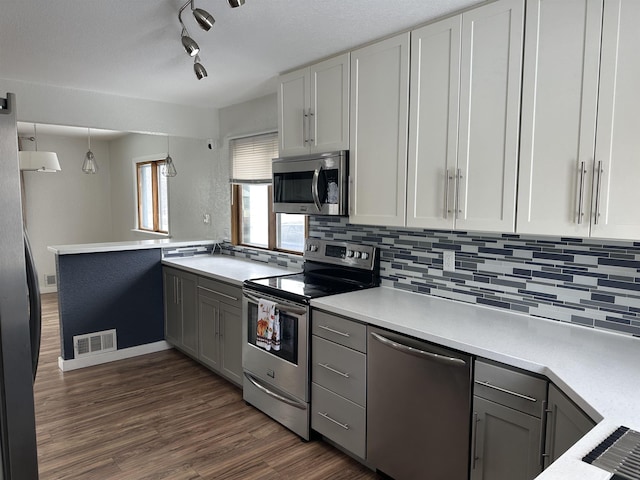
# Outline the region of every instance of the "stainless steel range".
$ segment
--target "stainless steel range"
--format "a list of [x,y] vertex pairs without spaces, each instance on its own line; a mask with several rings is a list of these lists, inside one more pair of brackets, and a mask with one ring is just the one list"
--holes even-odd
[[[309,386],[310,300],[314,298],[373,287],[379,285],[379,262],[377,247],[307,238],[305,246],[303,272],[245,281],[243,287],[243,367],[245,378],[243,389],[243,399],[307,440],[310,432]],[[269,312],[273,324],[268,324]]]

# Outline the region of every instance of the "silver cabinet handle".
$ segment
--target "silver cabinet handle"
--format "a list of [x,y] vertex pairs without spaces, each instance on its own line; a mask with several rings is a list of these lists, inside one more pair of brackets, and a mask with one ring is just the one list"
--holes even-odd
[[399,343],[371,331],[371,336],[382,344],[407,354],[413,355],[418,357],[435,361],[452,366],[461,367],[466,366],[467,362],[459,358],[442,355],[422,350]]
[[462,174],[461,169],[457,168],[456,181],[456,200],[455,207],[456,211],[455,215],[457,219],[462,212],[462,210],[460,207],[460,179],[462,178]]
[[474,417],[472,428],[473,428],[472,437],[472,470],[475,470],[476,466],[476,463],[479,458],[477,455],[477,434],[478,424],[479,420],[477,412],[473,412],[473,419]]
[[578,209],[578,213],[577,224],[582,224],[584,213],[583,205],[584,201],[584,190],[586,170],[585,163],[586,162],[582,161],[579,168],[580,169],[579,192]]
[[449,199],[449,192],[450,182],[452,178],[452,177],[449,172],[449,168],[445,172],[445,200],[444,205],[445,203],[444,212],[444,219],[447,219],[450,212]]
[[307,129],[308,116],[307,112],[303,108],[303,137],[305,146],[309,142],[308,137]]
[[318,325],[318,328],[325,330],[330,332],[347,338],[350,337],[350,334],[333,329],[327,326],[322,325]]
[[271,390],[260,384],[253,376],[246,372],[244,372],[245,377],[257,388],[264,393],[269,396],[277,400],[302,410],[304,410],[308,407],[306,405],[292,399],[290,399]]
[[345,378],[350,378],[350,374],[342,372],[336,369],[335,369],[328,364],[318,363],[318,365],[332,372]]
[[320,214],[322,206],[319,198],[318,185],[320,172],[323,168],[320,166],[315,169],[312,181],[311,187],[314,204]]
[[[280,311],[286,313],[288,312],[300,315],[305,315],[306,311],[304,308],[295,306],[284,302],[278,302],[275,307]],[[243,293],[246,298],[257,304],[260,300],[257,296],[252,295],[245,291]]]
[[[311,108],[309,108],[308,115],[308,142],[312,145],[313,145],[315,136],[314,133],[315,127],[315,123],[316,121],[315,116]],[[313,128],[311,122],[313,118],[314,123]]]
[[326,413],[322,412],[318,412],[319,415],[346,430],[349,430],[350,428],[348,424],[344,424],[334,419]]
[[198,289],[201,290],[218,295],[222,296],[223,297],[234,301],[238,301],[238,298],[224,293],[206,288],[207,287],[198,286]]
[[597,172],[596,195],[595,215],[594,222],[595,226],[598,224],[600,215],[601,193],[601,187],[602,177],[604,172],[602,166],[602,161],[598,161]]
[[484,386],[513,396],[533,402],[537,402],[537,399],[526,395],[522,394],[490,384],[489,382],[479,381],[475,381],[476,384]]
[[546,453],[545,446],[546,446],[548,449],[549,445],[545,445],[546,431],[547,431],[548,425],[547,425],[549,417],[552,411],[546,408],[548,404],[546,400],[542,402],[542,409],[543,415],[541,423],[540,444],[540,466],[544,467],[544,460],[546,457],[550,457],[550,453]]

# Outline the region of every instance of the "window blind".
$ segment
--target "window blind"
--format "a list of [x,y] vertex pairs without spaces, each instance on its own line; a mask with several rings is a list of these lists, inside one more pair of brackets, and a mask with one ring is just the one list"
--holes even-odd
[[272,179],[272,159],[277,158],[279,154],[278,147],[278,135],[276,131],[272,133],[262,134],[253,136],[234,139],[230,140],[230,146],[232,162],[232,183],[271,183]]

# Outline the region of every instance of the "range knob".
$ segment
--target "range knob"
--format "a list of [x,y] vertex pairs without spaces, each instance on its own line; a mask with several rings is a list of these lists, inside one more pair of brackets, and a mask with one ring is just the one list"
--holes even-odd
[[361,252],[357,251],[354,252],[354,257],[357,259],[361,257]]
[[312,252],[314,252],[318,251],[318,246],[313,244],[309,246],[309,250]]
[[362,252],[361,257],[363,260],[367,260],[369,257],[369,253],[365,252]]
[[351,250],[347,250],[346,255],[348,258],[352,258],[354,256],[354,252]]

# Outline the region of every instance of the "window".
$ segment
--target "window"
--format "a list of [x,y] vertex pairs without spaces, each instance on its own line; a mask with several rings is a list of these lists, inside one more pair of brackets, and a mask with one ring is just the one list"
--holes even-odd
[[307,226],[305,215],[283,214],[274,214],[272,210],[271,159],[278,157],[278,140],[277,133],[265,134],[231,140],[230,145],[232,161],[232,243],[268,249],[303,252]]
[[138,229],[161,233],[168,233],[168,199],[167,178],[161,173],[164,166],[164,160],[158,160],[136,163],[137,181],[138,213]]

